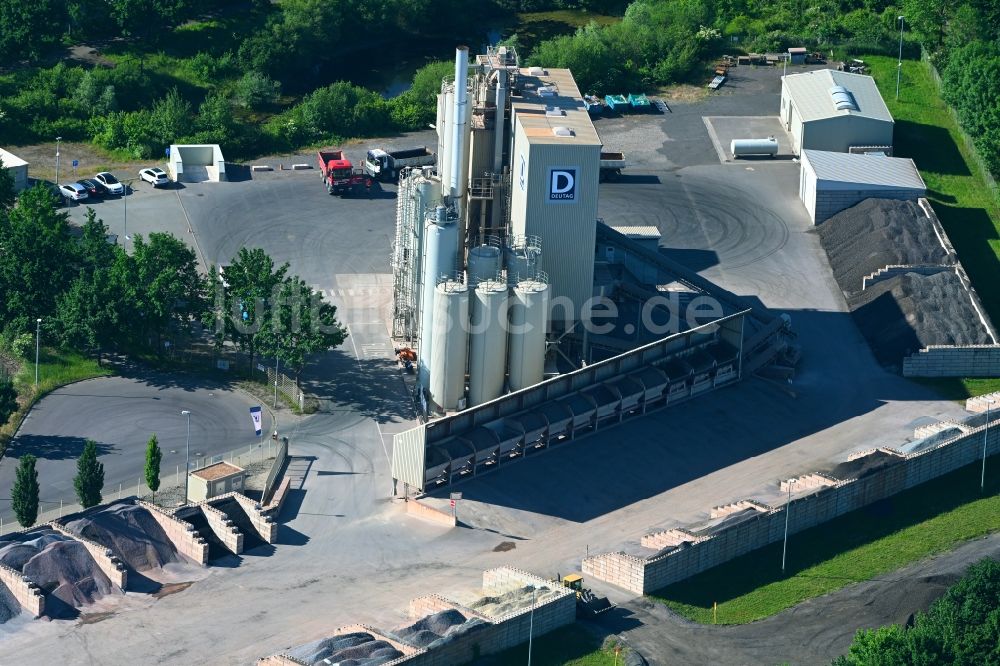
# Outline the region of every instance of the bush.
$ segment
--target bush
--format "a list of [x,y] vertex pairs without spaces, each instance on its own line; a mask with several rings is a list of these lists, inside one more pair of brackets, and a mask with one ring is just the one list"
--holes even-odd
[[279,98],[281,85],[262,72],[250,71],[237,81],[233,90],[233,95],[237,104],[247,109],[258,109],[264,106],[272,104]]

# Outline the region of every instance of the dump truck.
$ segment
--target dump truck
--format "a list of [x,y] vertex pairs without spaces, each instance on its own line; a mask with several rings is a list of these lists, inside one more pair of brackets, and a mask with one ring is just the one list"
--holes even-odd
[[583,587],[584,580],[582,575],[578,573],[565,575],[561,580],[563,586],[576,592],[577,602],[577,616],[581,618],[592,618],[613,608],[614,606],[607,597],[597,597],[590,589]]
[[363,171],[354,169],[353,165],[342,150],[318,151],[318,160],[323,180],[329,194],[344,196],[358,192],[364,184],[365,176]]
[[600,164],[599,180],[603,182],[606,181],[616,181],[621,175],[622,170],[626,167],[625,157],[623,153],[619,152],[609,152],[601,151],[599,166]]
[[406,150],[389,151],[379,148],[368,150],[365,158],[364,167],[365,173],[376,180],[394,182],[403,168],[435,165],[436,155],[426,147],[420,147]]

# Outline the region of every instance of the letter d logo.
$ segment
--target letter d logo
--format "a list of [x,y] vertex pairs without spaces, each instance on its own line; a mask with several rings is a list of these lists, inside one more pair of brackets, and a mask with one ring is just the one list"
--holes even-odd
[[575,201],[575,181],[576,169],[550,169],[549,197],[549,201],[569,203]]

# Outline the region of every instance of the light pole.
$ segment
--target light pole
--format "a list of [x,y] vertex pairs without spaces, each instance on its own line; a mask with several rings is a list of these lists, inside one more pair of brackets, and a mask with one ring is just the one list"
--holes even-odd
[[278,380],[279,363],[279,359],[276,355],[276,360],[274,382],[274,393],[273,408],[276,409],[277,407]]
[[35,370],[34,386],[37,388],[39,380],[39,366],[40,344],[40,324],[42,320],[41,318],[36,318],[36,347]]
[[898,101],[899,95],[902,62],[901,61],[902,51],[903,33],[905,20],[903,15],[897,16],[900,23],[899,57],[897,67],[896,97]]
[[59,178],[60,156],[60,148],[61,136],[56,138],[57,143],[56,158],[56,175],[55,179],[57,188],[59,185]]
[[124,214],[123,247],[124,250],[128,239],[127,228],[127,200],[131,184],[135,180],[130,180],[126,181],[122,181],[123,187],[123,196]]
[[788,487],[788,497],[786,505],[786,517],[784,531],[784,539],[782,557],[782,572],[784,572],[786,568],[787,543],[788,537],[789,519],[791,503],[791,498],[792,486],[794,483],[794,479],[789,479],[787,483]]
[[191,412],[187,410],[183,410],[181,414],[187,417],[187,432],[185,458],[185,473],[184,492],[183,503],[187,505],[188,499],[188,476],[189,464],[190,442],[190,432]]
[[987,404],[986,419],[986,424],[984,432],[983,455],[982,460],[981,483],[981,492],[984,492],[985,480],[985,468],[987,453],[988,436],[990,417],[990,411],[991,405],[995,403],[995,401],[991,399],[986,399]]

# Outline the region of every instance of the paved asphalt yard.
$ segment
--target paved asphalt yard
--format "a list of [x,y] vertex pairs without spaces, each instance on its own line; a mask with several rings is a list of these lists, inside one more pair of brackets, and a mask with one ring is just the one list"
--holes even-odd
[[[797,164],[788,160],[721,165],[702,117],[776,115],[780,71],[740,69],[720,94],[698,102],[672,103],[672,114],[603,119],[596,123],[609,150],[623,150],[633,163],[620,183],[602,185],[600,214],[610,223],[656,224],[663,233],[663,251],[731,290],[789,314],[805,353],[800,371],[791,386],[753,379],[685,405],[599,434],[461,486],[460,528],[451,530],[403,516],[403,504],[389,499],[391,435],[412,425],[412,408],[392,358],[386,323],[391,296],[388,260],[395,216],[392,186],[370,200],[329,198],[315,171],[255,174],[251,180],[135,194],[152,203],[129,208],[129,231],[164,227],[196,243],[205,264],[227,261],[242,244],[259,245],[332,297],[352,335],[343,348],[321,357],[304,379],[321,398],[322,412],[301,420],[291,433],[293,492],[284,510],[278,547],[245,552],[237,567],[211,569],[208,577],[183,592],[158,599],[128,593],[108,618],[93,624],[18,621],[21,630],[4,637],[3,658],[14,663],[159,664],[240,664],[328,634],[331,629],[358,621],[388,628],[403,623],[409,598],[435,592],[446,594],[478,586],[482,569],[507,563],[545,576],[574,571],[588,552],[634,547],[647,529],[705,516],[712,506],[745,497],[768,497],[777,479],[842,460],[852,450],[906,439],[916,423],[962,413],[961,408],[878,368],[852,321],[796,197]],[[848,591],[808,603],[781,616],[795,622],[771,621],[734,629],[689,626],[619,590],[593,586],[626,607],[612,629],[633,637],[651,663],[827,663],[846,648],[855,629],[897,619],[928,604],[930,594],[903,594],[891,609],[876,604],[857,614],[841,601],[833,630],[825,611]],[[95,407],[108,425],[118,420],[110,402]],[[429,132],[395,141],[398,145],[429,143]],[[863,597],[879,588],[855,586]],[[313,162],[311,155],[283,162]]]

